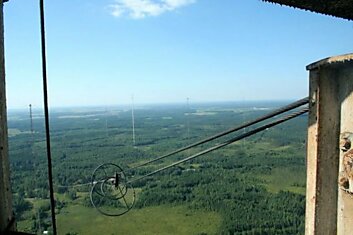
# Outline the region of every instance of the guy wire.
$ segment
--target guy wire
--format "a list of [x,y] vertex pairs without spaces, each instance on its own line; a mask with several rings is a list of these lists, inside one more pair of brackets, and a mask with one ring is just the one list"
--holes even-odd
[[211,141],[229,134],[242,129],[253,125],[278,115],[294,109],[298,107],[302,106],[308,103],[309,102],[309,98],[307,97],[302,99],[283,107],[277,109],[265,115],[236,127],[217,134],[197,142],[181,148],[146,162],[130,168],[127,170],[131,170],[139,168],[143,166],[149,165],[149,164],[160,160],[171,156],[184,151],[200,145]]
[[46,143],[47,150],[48,168],[48,172],[49,190],[50,194],[51,216],[52,220],[53,234],[56,235],[57,233],[55,213],[55,204],[53,184],[52,165],[51,151],[50,138],[49,113],[48,102],[48,95],[47,78],[46,55],[46,51],[45,28],[45,23],[44,4],[44,0],[40,0],[40,18],[41,40],[41,47],[42,65],[43,87],[44,104],[45,120]]
[[130,180],[126,183],[132,183],[153,175],[185,162],[196,158],[201,156],[205,154],[216,150],[226,146],[237,141],[255,134],[259,132],[267,129],[282,123],[299,116],[305,113],[310,109],[306,108],[303,108],[305,109],[300,110],[281,118],[262,126],[235,137],[229,140],[210,148],[178,161],[147,174],[138,178]]

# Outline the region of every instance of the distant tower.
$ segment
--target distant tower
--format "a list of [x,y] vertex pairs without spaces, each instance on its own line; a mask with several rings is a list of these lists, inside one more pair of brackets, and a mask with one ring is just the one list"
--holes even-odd
[[34,134],[33,125],[33,119],[32,110],[32,106],[33,105],[29,104],[29,108],[30,122],[30,131],[33,139],[33,132]]
[[132,118],[132,135],[133,141],[133,145],[134,147],[136,143],[135,134],[135,124],[134,109],[134,96],[132,96],[131,112]]
[[108,137],[108,118],[107,120],[108,116],[107,118],[108,114],[108,110],[106,106],[105,111],[105,127],[106,137]]
[[38,216],[38,231],[40,235],[42,232],[41,224],[41,220],[39,210],[37,214]]
[[[242,110],[242,114],[241,112],[242,120],[243,125],[245,122],[245,116],[244,118],[245,112],[245,100],[243,97],[241,106]],[[245,138],[241,141],[242,147],[243,152],[247,152],[245,150]],[[246,132],[246,128],[243,128],[243,134],[247,133]]]
[[187,124],[186,122],[187,128],[187,140],[189,143],[190,135],[190,123],[189,119],[190,111],[190,106],[189,102],[190,100],[188,96],[186,99],[187,103],[187,107],[186,118]]

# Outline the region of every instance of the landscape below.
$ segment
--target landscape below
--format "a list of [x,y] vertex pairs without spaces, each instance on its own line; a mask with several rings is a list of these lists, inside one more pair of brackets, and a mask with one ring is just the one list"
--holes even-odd
[[[136,143],[133,147],[131,110],[127,108],[96,108],[52,109],[51,114],[51,128],[55,195],[58,230],[59,234],[171,234],[220,234],[304,234],[305,194],[305,159],[307,116],[305,115],[214,152],[134,183],[137,199],[135,207],[128,213],[120,217],[104,217],[91,206],[89,199],[89,185],[78,186],[90,182],[92,171],[102,163],[116,163],[127,172],[128,177],[137,177],[230,138],[224,137],[220,139],[156,163],[131,171],[127,169],[136,165],[255,118],[289,102],[250,102],[248,103],[228,103],[196,104],[188,108],[183,105],[173,105],[137,107],[135,111],[135,125]],[[30,121],[28,111],[9,111],[10,154],[15,214],[19,230],[38,234],[51,229],[50,211],[43,118],[41,110],[35,110],[33,117],[34,133],[30,132]]]

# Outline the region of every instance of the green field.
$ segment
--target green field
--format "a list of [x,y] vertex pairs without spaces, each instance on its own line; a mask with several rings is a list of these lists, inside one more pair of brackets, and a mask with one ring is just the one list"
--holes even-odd
[[94,209],[78,205],[73,205],[63,209],[57,219],[59,228],[58,232],[63,235],[69,232],[76,232],[79,234],[91,235],[102,234],[116,235],[125,234],[135,234],[154,235],[158,234],[162,235],[177,234],[182,235],[205,234],[216,234],[221,224],[221,217],[216,213],[212,212],[192,211],[184,206],[162,206],[148,207],[141,209],[134,209],[125,215],[118,217],[106,217],[99,214]]
[[265,186],[267,190],[273,193],[277,193],[282,190],[283,191],[289,191],[295,193],[302,194],[300,195],[305,195],[305,181],[306,177],[305,172],[294,168],[276,168],[271,171],[271,174],[258,176],[260,177],[258,178],[265,180],[264,186]]
[[9,130],[8,128],[8,136],[11,137],[12,137],[23,134],[30,134],[30,131],[22,131],[18,129],[14,128],[10,128]]

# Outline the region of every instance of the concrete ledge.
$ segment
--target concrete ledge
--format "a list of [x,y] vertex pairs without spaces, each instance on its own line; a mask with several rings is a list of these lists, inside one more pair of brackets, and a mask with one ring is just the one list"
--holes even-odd
[[336,56],[326,58],[308,65],[306,68],[308,70],[312,70],[317,69],[321,67],[326,66],[333,64],[341,64],[341,63],[353,61],[353,53],[349,54],[348,54]]

